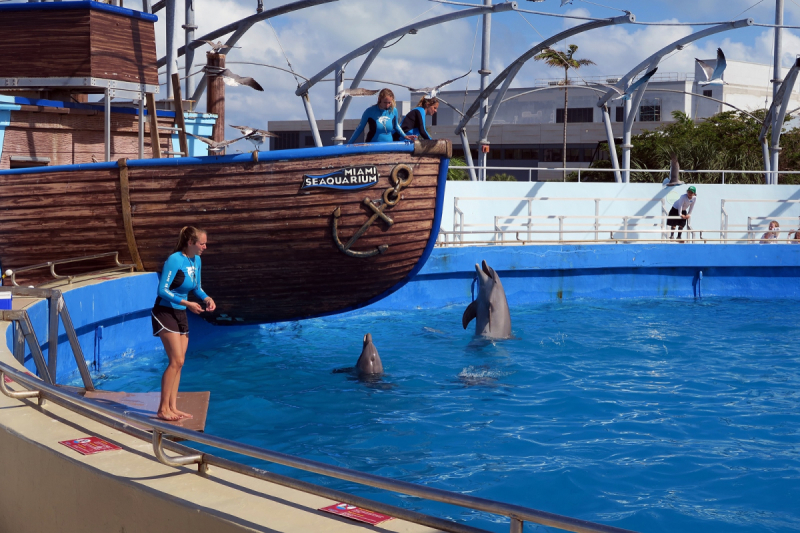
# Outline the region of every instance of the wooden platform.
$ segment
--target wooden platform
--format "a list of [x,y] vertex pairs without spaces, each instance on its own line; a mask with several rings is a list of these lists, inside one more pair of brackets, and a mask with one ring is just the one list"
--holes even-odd
[[[160,400],[160,392],[136,393],[117,392],[96,390],[85,392],[85,398],[94,400],[113,408],[129,411],[141,415],[155,418]],[[174,422],[157,420],[195,431],[203,431],[205,426],[210,395],[209,391],[201,392],[179,392],[177,397],[178,409],[193,415],[192,419],[182,419]]]

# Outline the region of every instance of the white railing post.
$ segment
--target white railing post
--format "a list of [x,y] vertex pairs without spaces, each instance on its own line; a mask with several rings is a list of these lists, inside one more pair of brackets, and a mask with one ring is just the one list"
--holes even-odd
[[564,216],[560,216],[558,217],[559,223],[559,243],[563,243],[563,222]]
[[599,209],[600,201],[599,197],[594,199],[595,205],[595,221],[594,225],[595,233],[595,241],[599,241]]

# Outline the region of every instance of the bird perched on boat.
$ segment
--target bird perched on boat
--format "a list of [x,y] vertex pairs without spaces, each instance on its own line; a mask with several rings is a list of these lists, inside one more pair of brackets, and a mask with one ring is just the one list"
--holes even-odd
[[353,97],[370,96],[377,94],[380,90],[374,90],[359,88],[354,88],[352,89],[343,89],[335,96],[335,100],[340,102],[344,100],[347,96]]
[[244,126],[228,125],[231,127],[237,129],[243,133],[243,137],[253,143],[256,151],[258,151],[259,147],[264,143],[266,137],[278,137],[278,135],[268,131]]
[[412,92],[421,92],[425,93],[425,98],[432,98],[436,97],[440,89],[449,85],[455,81],[465,77],[471,73],[471,70],[465,74],[453,79],[444,82],[438,85],[432,87],[428,87],[411,89]]
[[203,142],[209,146],[208,151],[211,152],[218,152],[222,151],[225,147],[241,139],[245,138],[245,136],[240,137],[233,139],[222,141],[214,141],[210,139],[193,134],[187,131],[186,134]]
[[206,65],[202,69],[207,75],[212,76],[222,77],[225,84],[231,86],[245,85],[259,91],[264,91],[263,87],[251,77],[242,77],[225,68]]
[[222,50],[227,49],[238,48],[242,47],[228,45],[223,43],[220,41],[216,41],[216,42],[208,40],[195,40],[191,42],[200,42],[208,44],[212,48],[215,53],[218,53]]
[[610,85],[598,83],[596,84],[614,91],[619,95],[616,99],[629,100],[631,96],[639,87],[648,82],[651,77],[655,74],[658,69],[657,67],[647,73],[638,80],[632,84],[627,89],[623,90],[615,85]]
[[724,53],[719,47],[717,53],[717,58],[715,67],[713,68],[702,60],[696,58],[696,62],[698,63],[707,80],[699,82],[699,85],[703,86],[711,84],[727,84],[722,78],[723,73],[727,65]]

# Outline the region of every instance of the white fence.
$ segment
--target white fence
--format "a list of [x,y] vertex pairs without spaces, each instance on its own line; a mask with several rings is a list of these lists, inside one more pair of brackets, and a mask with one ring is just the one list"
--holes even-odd
[[[783,226],[775,243],[800,243],[793,234],[800,226],[800,199],[754,198],[719,198],[719,228],[712,227],[713,218],[707,207],[703,216],[692,216],[686,228],[671,230],[668,214],[676,197],[684,192],[682,188],[656,189],[660,193],[654,197],[631,197],[609,196],[597,197],[543,196],[536,195],[523,197],[489,196],[453,197],[453,220],[449,229],[444,223],[438,239],[438,246],[455,246],[485,244],[538,244],[599,242],[606,243],[631,242],[667,242],[671,239],[694,243],[759,243],[771,220],[777,221]],[[795,186],[770,186],[786,188],[789,193],[800,197],[800,189]],[[732,187],[763,187],[759,186],[727,186]]]

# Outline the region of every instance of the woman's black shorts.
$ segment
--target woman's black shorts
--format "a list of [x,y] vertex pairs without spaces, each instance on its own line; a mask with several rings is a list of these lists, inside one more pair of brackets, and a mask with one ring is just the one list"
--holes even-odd
[[[680,214],[676,208],[672,207],[669,213],[668,224],[671,227],[675,227],[684,228],[686,224],[686,219],[680,218]],[[683,215],[688,214],[684,210]],[[678,218],[671,218],[676,217]]]
[[178,333],[182,335],[188,335],[189,331],[189,325],[186,311],[158,305],[152,309],[151,315],[153,331],[153,336],[157,336],[164,330],[174,333]]

